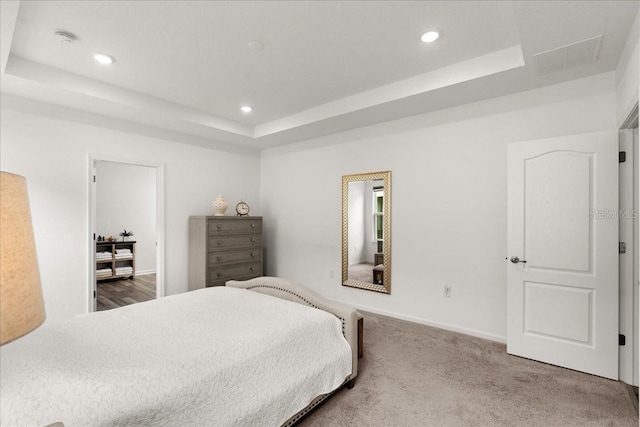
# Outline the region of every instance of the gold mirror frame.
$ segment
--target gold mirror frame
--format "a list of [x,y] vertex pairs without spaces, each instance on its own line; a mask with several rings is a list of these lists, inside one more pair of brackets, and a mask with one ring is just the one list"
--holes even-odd
[[[352,287],[390,294],[391,288],[391,208],[391,171],[346,175],[342,177],[342,285]],[[350,182],[368,181],[371,180],[383,180],[383,195],[384,199],[383,210],[383,241],[382,243],[384,258],[383,284],[381,285],[349,279],[348,275],[349,259],[348,225],[349,185]]]

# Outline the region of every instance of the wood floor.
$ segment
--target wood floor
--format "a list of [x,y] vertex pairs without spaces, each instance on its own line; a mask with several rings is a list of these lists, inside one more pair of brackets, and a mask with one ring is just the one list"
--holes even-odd
[[102,311],[120,307],[136,303],[155,299],[156,295],[156,274],[146,275],[137,276],[133,279],[123,280],[104,281],[98,282],[97,289],[97,311]]

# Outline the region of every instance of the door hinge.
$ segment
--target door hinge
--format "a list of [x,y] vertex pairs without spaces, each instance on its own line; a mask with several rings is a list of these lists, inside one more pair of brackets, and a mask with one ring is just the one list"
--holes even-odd
[[619,242],[619,254],[625,254],[626,252],[626,243],[624,242]]
[[619,345],[621,346],[625,346],[626,342],[626,338],[625,335],[619,334]]
[[626,160],[626,152],[624,151],[620,151],[619,154],[619,163],[624,163]]
[[96,175],[93,175],[93,181],[95,184],[96,180]]
[[95,289],[93,292],[93,297],[94,299],[98,297],[97,296]]

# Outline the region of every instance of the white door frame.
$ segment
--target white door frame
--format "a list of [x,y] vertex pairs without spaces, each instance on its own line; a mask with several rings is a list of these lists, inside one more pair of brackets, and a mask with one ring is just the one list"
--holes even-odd
[[[638,217],[640,210],[640,148],[638,141],[639,104],[636,103],[620,127],[619,134],[620,151],[627,151],[626,162],[629,162],[625,175],[625,181],[627,187],[623,196],[623,183],[621,179],[620,219],[626,222],[625,227],[621,227],[620,240],[626,242],[627,252],[625,263],[621,262],[620,269],[620,333],[625,335],[626,339],[625,347],[620,347],[620,380],[628,384],[636,386],[640,384],[639,362],[640,324],[639,318],[640,300],[640,230]],[[629,269],[633,271],[629,276]]]
[[633,192],[634,184],[633,178],[634,172],[634,160],[633,131],[621,130],[619,134],[619,150],[626,152],[626,161],[619,164],[619,190],[620,194],[618,215],[619,227],[619,241],[624,243],[626,247],[626,252],[619,255],[619,334],[626,336],[625,345],[619,347],[619,379],[625,383],[634,385],[634,356],[634,312],[634,281],[633,277],[635,248],[633,231],[634,223],[634,212],[633,208],[634,200]]
[[95,247],[96,225],[96,185],[94,180],[95,166],[96,161],[106,161],[146,167],[152,167],[156,169],[156,298],[162,298],[164,295],[165,247],[164,186],[164,164],[158,164],[145,161],[134,160],[100,155],[90,155],[88,160],[89,205],[88,209],[89,217],[88,249],[89,259],[89,285],[87,288],[87,312],[91,312],[96,311],[96,307],[97,283],[95,276]]
[[639,172],[640,166],[640,148],[637,116],[636,118],[636,126],[634,130],[634,205],[634,234],[633,238],[634,256],[634,273],[633,277],[634,301],[634,305],[633,324],[636,328],[635,333],[632,338],[633,340],[633,381],[632,385],[640,386],[640,354],[639,350],[640,338],[640,260],[640,221],[637,215],[640,211],[640,176]]

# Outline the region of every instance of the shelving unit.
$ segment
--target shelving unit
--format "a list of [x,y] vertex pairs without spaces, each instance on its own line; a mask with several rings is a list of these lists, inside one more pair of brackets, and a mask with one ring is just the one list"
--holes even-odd
[[[96,280],[99,281],[118,278],[133,278],[135,275],[135,241],[106,242],[96,242]],[[99,255],[107,253],[111,254],[108,257]],[[131,253],[125,253],[127,249]],[[118,254],[119,249],[121,253]]]

